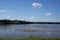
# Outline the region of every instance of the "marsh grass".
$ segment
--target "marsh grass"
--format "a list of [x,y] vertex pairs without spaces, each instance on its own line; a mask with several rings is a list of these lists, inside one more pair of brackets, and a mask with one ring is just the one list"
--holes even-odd
[[22,38],[0,38],[0,40],[60,40],[60,38],[54,37],[44,37],[46,38],[35,36],[37,37],[29,36],[28,37]]

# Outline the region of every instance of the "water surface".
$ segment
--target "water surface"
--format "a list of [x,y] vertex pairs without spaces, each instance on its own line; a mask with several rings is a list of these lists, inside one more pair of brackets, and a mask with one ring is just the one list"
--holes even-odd
[[[20,38],[21,37],[31,36],[32,35],[32,36],[41,36],[41,37],[48,37],[48,36],[52,36],[52,37],[60,37],[60,32],[34,32],[34,31],[31,32],[27,32],[20,30],[20,29],[43,30],[46,31],[46,30],[60,30],[60,24],[17,24],[17,25],[16,24],[14,25],[12,24],[12,25],[0,25],[0,38]],[[19,30],[18,30],[19,29]]]

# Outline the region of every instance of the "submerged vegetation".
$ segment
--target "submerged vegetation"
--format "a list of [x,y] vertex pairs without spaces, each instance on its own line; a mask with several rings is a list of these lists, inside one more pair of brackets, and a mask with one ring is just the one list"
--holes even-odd
[[0,20],[0,24],[60,24],[60,22],[32,22],[19,20],[11,20],[3,19],[5,20]]
[[60,40],[60,38],[52,37],[45,37],[47,38],[37,37],[29,36],[25,38],[0,38],[0,40]]

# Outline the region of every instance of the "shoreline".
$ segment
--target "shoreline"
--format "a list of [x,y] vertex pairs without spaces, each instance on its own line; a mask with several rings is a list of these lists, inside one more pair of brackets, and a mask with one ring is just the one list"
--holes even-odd
[[25,21],[19,20],[12,20],[2,19],[4,20],[0,20],[0,24],[60,24],[60,22],[35,22],[27,21],[23,20]]

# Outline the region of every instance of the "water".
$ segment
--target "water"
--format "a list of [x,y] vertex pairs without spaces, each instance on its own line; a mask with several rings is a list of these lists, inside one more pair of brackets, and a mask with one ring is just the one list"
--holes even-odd
[[[43,31],[48,30],[60,30],[60,24],[16,24],[18,25],[14,24],[16,25],[11,24],[13,25],[0,25],[0,38],[18,38],[30,36],[35,36],[48,37],[50,36],[55,37],[60,37],[60,32],[33,32],[35,31],[31,32],[27,32],[21,31],[24,29],[28,29],[41,30],[45,30]],[[22,30],[20,30],[21,28]],[[19,29],[19,30],[18,31],[18,29]]]

